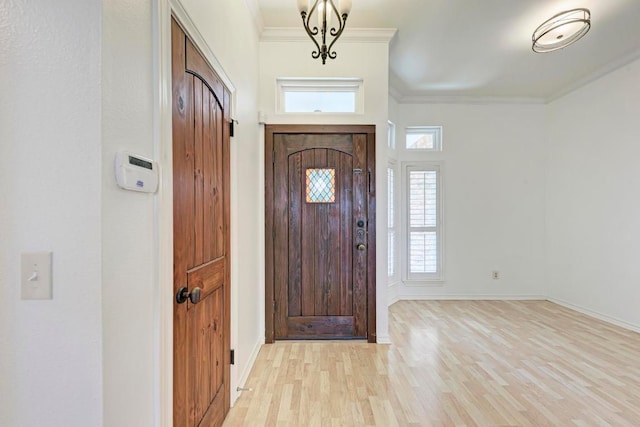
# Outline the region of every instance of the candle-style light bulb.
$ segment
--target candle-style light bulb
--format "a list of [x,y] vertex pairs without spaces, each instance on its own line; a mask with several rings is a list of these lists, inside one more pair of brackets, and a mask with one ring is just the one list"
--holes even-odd
[[299,12],[301,13],[303,12],[307,13],[309,8],[309,0],[298,0],[297,3]]
[[339,7],[339,9],[340,15],[349,14],[351,10],[352,4],[352,0],[340,0]]

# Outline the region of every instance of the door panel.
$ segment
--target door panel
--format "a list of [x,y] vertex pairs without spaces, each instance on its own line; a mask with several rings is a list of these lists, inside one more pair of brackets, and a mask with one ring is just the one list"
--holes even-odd
[[[375,311],[369,316],[369,305],[375,302],[375,288],[370,292],[371,280],[375,280],[375,264],[371,265],[367,250],[375,251],[374,243],[367,238],[375,213],[368,203],[375,196],[368,187],[372,171],[373,153],[373,127],[322,127],[327,132],[317,132],[319,127],[307,126],[316,132],[286,131],[276,132],[273,126],[267,126],[267,152],[272,151],[271,170],[267,169],[267,226],[272,230],[267,235],[267,298],[273,298],[273,305],[267,304],[267,342],[271,342],[269,329],[273,328],[273,339],[328,338],[375,338]],[[308,194],[309,189],[319,190],[319,197],[313,192]],[[364,250],[356,249],[359,244],[363,245]]]
[[[203,299],[220,287],[224,285],[225,269],[225,258],[220,258],[205,264],[197,267],[188,271],[187,274],[187,284],[190,289],[197,287],[201,288],[201,298]],[[192,304],[187,300],[187,308],[190,309]]]
[[229,266],[229,135],[225,128],[228,123],[229,93],[176,22],[172,19],[173,134],[174,234],[174,379],[174,426],[220,426],[229,408],[230,393],[229,378],[230,309]]
[[[289,202],[290,206],[288,251],[289,263],[288,293],[289,297],[289,316],[340,315],[352,315],[352,294],[350,277],[352,250],[352,156],[333,150],[311,149],[289,155]],[[335,173],[336,190],[335,203],[305,203],[306,176],[304,171],[319,167],[333,169]]]

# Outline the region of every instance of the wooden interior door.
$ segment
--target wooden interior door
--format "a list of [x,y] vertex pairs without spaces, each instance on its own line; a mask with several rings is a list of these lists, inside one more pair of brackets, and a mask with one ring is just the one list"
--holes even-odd
[[230,271],[229,254],[230,240],[229,207],[229,117],[230,93],[182,30],[176,21],[172,20],[173,154],[174,234],[174,426],[221,426],[230,405]]
[[266,126],[267,163],[266,192],[267,242],[266,341],[271,343],[275,339],[312,339],[365,338],[375,343],[375,164],[374,151],[375,143],[373,126]]

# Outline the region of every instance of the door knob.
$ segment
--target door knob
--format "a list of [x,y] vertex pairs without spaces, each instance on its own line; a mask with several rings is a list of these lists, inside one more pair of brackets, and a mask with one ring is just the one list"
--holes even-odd
[[361,243],[356,246],[357,250],[362,251],[364,251],[366,248],[367,247],[363,244]]
[[198,287],[194,288],[190,293],[187,287],[183,287],[179,289],[176,295],[176,301],[179,305],[185,302],[189,299],[193,305],[199,302],[201,297],[201,289]]

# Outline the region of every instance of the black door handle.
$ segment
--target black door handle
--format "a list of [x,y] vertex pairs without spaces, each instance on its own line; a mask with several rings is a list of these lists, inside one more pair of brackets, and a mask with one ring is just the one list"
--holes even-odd
[[181,305],[189,299],[193,305],[200,301],[201,293],[201,289],[198,287],[194,288],[190,293],[187,287],[181,287],[176,295],[176,302]]

